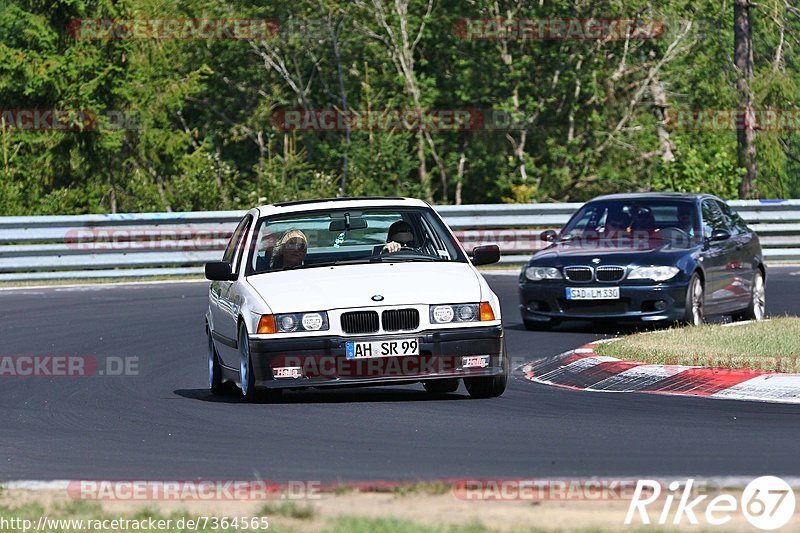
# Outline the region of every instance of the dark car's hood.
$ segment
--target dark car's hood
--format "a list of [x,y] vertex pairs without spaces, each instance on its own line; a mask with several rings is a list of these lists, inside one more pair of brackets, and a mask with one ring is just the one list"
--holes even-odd
[[619,245],[600,242],[585,242],[581,243],[569,242],[560,242],[540,251],[534,255],[531,262],[540,265],[549,265],[556,266],[582,264],[591,264],[593,259],[600,259],[600,264],[615,264],[619,265],[638,264],[671,264],[677,257],[690,253],[696,246],[677,246],[670,241],[658,239],[651,239],[624,245]]

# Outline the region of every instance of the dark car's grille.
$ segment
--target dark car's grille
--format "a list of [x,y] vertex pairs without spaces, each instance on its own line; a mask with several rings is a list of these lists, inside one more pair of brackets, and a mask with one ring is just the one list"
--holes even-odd
[[412,330],[419,326],[419,312],[415,309],[401,309],[397,310],[383,310],[381,318],[384,331]]
[[595,275],[597,281],[604,282],[613,282],[622,280],[626,271],[623,267],[615,266],[601,266],[596,268]]
[[377,332],[379,328],[378,312],[374,311],[355,311],[342,314],[341,319],[342,330],[346,333],[355,334],[359,334]]
[[591,281],[593,276],[591,267],[583,266],[577,266],[575,267],[568,267],[564,268],[564,274],[567,280],[577,282],[587,282]]

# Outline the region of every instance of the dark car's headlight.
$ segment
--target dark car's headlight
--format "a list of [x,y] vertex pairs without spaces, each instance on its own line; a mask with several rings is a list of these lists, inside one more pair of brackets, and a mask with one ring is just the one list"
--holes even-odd
[[666,281],[673,278],[680,272],[679,268],[672,266],[639,266],[633,268],[630,272],[627,277],[630,280],[637,280],[644,279],[656,281]]
[[260,334],[267,333],[282,333],[304,331],[320,331],[329,329],[329,325],[327,312],[320,312],[294,313],[270,315],[262,315],[257,332]]
[[557,268],[549,267],[536,267],[532,266],[525,269],[525,276],[528,280],[537,281],[548,279],[563,279],[561,272]]

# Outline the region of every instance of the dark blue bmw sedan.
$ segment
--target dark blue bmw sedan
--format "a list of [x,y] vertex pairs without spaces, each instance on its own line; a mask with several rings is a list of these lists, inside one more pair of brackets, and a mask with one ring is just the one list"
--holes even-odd
[[560,232],[548,231],[542,233],[542,239],[550,243],[546,248],[536,253],[522,270],[519,280],[520,311],[527,329],[546,329],[563,320],[589,320],[610,319],[620,322],[682,322],[695,325],[702,324],[706,316],[728,314],[737,319],[762,320],[765,315],[765,267],[758,237],[726,203],[710,194],[641,193],[600,196],[583,205]]

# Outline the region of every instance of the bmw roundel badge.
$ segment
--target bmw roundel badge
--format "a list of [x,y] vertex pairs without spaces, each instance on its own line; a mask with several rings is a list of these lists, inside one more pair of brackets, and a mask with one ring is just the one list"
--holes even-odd
[[377,294],[373,296],[370,298],[374,301],[383,301],[384,299],[385,298],[381,295]]

